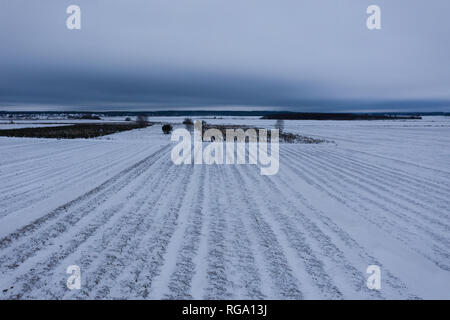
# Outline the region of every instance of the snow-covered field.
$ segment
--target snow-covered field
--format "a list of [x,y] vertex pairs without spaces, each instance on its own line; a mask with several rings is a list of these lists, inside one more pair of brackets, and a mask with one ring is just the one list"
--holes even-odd
[[56,123],[41,123],[25,121],[21,121],[19,122],[17,121],[13,123],[0,121],[0,130],[14,129],[27,128],[49,127],[71,125],[62,123],[60,124]]
[[[433,298],[450,299],[450,118],[428,117],[422,120],[406,121],[285,121],[285,130],[334,141],[320,145],[284,144],[280,146],[280,170],[276,176],[262,176],[255,165],[174,165],[170,158],[171,138],[162,134],[160,125],[89,140],[61,140],[0,137],[0,298],[63,299],[132,298],[143,299],[177,298],[236,299],[306,299],[317,298],[336,299]],[[368,265],[378,265],[381,269],[381,290],[369,290],[366,285]],[[69,290],[66,286],[68,265],[78,265],[81,270],[81,290]],[[252,119],[207,119],[207,123],[238,123],[270,128],[275,121]]]

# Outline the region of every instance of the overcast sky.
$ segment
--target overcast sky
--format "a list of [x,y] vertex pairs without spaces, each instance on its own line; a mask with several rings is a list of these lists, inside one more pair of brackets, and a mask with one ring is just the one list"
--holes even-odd
[[[72,0],[39,1],[21,0],[0,0],[0,110],[131,110],[206,109],[211,108],[224,110],[285,109],[300,111],[450,111],[450,0],[444,0],[141,0]],[[382,30],[368,30],[366,26],[366,8],[374,3],[381,7]],[[66,9],[71,3],[81,7],[81,30],[67,30],[66,25]]]

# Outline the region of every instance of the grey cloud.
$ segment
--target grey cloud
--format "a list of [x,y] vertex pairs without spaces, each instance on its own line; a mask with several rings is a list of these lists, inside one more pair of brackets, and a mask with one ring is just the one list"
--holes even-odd
[[[191,107],[196,108],[241,106],[315,111],[342,110],[450,110],[450,45],[447,39],[450,34],[450,22],[447,18],[450,2],[445,0],[425,1],[352,0],[332,1],[265,0],[227,1],[212,0],[86,1],[31,1],[16,0],[2,2],[0,13],[0,110],[27,108],[64,109],[89,108],[93,110],[122,108],[139,109]],[[374,2],[382,8],[382,31],[369,31],[365,26],[365,8]],[[65,28],[65,8],[74,2],[82,8],[82,30],[70,31]]]

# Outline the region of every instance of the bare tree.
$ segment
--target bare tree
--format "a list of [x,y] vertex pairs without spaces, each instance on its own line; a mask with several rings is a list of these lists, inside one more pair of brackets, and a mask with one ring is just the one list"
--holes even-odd
[[284,120],[282,119],[278,119],[275,124],[275,128],[279,130],[279,131],[281,134],[284,130]]
[[187,130],[192,130],[194,124],[193,123],[192,119],[188,118],[185,118],[183,122],[183,123],[185,126]]
[[148,116],[146,115],[138,115],[136,119],[136,123],[139,125],[137,126],[144,127],[148,125]]

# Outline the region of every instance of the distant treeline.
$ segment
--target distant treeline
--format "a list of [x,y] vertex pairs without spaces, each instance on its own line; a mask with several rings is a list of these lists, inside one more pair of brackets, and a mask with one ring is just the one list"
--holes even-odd
[[190,110],[168,110],[166,111],[0,111],[0,118],[15,117],[19,116],[24,117],[41,117],[50,116],[54,117],[56,116],[65,117],[73,119],[79,119],[82,117],[88,117],[89,115],[102,117],[120,117],[144,115],[151,117],[209,117],[232,116],[250,116],[259,117],[267,114],[278,113],[275,111],[226,111]]
[[246,116],[263,117],[266,119],[281,119],[280,116],[284,119],[309,119],[307,117],[313,117],[325,120],[324,116],[329,120],[335,119],[339,120],[356,119],[401,119],[402,116],[405,119],[417,119],[421,116],[450,116],[449,112],[389,112],[379,113],[375,112],[369,113],[300,113],[284,111],[219,111],[197,110],[168,110],[166,111],[0,111],[0,118],[32,119],[45,118],[47,117],[52,118],[58,117],[68,119],[88,119],[110,117],[122,117],[144,115],[151,117],[211,117],[232,116],[239,117]]
[[342,113],[278,113],[265,115],[260,119],[288,120],[387,120],[410,119],[421,119],[421,115],[406,115],[384,114],[364,114]]

